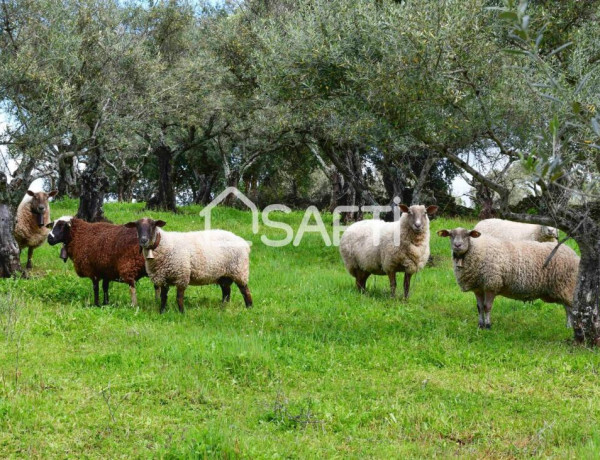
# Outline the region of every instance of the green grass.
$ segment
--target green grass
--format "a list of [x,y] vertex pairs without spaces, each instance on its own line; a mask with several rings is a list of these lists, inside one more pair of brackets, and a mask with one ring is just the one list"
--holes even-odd
[[[478,330],[474,295],[458,290],[451,268],[448,241],[434,235],[437,229],[473,223],[439,219],[433,221],[431,246],[435,264],[413,277],[413,295],[409,302],[388,299],[389,289],[386,277],[371,277],[367,295],[359,295],[341,262],[337,248],[324,246],[318,235],[306,235],[300,247],[268,248],[252,233],[249,213],[219,208],[214,210],[212,226],[229,229],[253,241],[250,286],[256,303],[252,310],[245,310],[240,293],[233,288],[231,303],[222,309],[218,286],[192,287],[186,292],[186,314],[178,314],[172,292],[167,313],[159,316],[151,284],[146,278],[138,283],[139,310],[130,307],[127,285],[112,283],[110,307],[93,308],[91,281],[76,277],[71,263],[59,260],[59,248],[46,245],[35,252],[32,279],[0,281],[0,457],[79,457],[102,458],[138,457],[193,458],[410,458],[459,456],[468,458],[596,457],[600,444],[597,427],[600,420],[600,354],[573,345],[562,305],[523,303],[498,297],[492,314],[493,330]],[[168,222],[167,230],[203,229],[198,207],[188,207],[179,214],[152,213]],[[118,224],[144,216],[143,205],[106,204],[105,213]],[[75,213],[75,201],[53,203],[53,217]],[[279,216],[291,225],[300,225],[301,213]],[[282,230],[269,230],[270,238],[283,238]]]

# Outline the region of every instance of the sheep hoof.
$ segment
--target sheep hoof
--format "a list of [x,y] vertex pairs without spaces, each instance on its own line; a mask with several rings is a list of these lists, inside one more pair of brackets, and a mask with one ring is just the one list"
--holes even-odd
[[485,329],[491,329],[491,324],[486,324],[485,327]]
[[26,269],[29,270],[33,268],[32,266],[32,262],[30,261],[28,261],[26,265]]
[[485,324],[483,322],[479,322],[478,325],[479,329],[485,329]]

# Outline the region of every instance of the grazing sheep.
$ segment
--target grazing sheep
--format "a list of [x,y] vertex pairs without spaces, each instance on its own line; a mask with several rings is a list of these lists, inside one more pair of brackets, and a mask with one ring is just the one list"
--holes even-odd
[[[64,244],[60,255],[66,263],[67,258],[71,258],[78,276],[91,278],[93,284],[95,305],[99,306],[99,281],[102,280],[104,299],[104,304],[108,304],[109,300],[108,290],[110,281],[117,281],[129,284],[132,304],[137,306],[137,300],[135,284],[137,280],[147,275],[145,268],[145,263],[140,251],[136,232],[121,225],[115,225],[103,222],[91,223],[69,216],[64,216],[47,226],[52,229],[48,236],[49,245]],[[155,285],[155,293],[158,298],[158,289]]]
[[28,248],[28,255],[26,269],[32,269],[32,258],[34,249],[40,246],[46,241],[46,237],[49,231],[45,226],[50,222],[50,208],[48,200],[57,194],[56,190],[49,193],[41,192],[35,192],[28,190],[22,200],[17,209],[14,236],[19,246],[19,252],[26,247]]
[[184,293],[188,285],[220,284],[222,291],[222,301],[227,302],[230,298],[231,284],[235,282],[244,298],[246,307],[252,307],[252,297],[248,287],[249,271],[249,258],[250,248],[246,241],[230,232],[221,230],[212,230],[192,232],[166,232],[160,228],[167,224],[161,220],[155,221],[149,218],[143,218],[135,222],[127,223],[126,227],[136,229],[139,243],[144,255],[148,275],[154,283],[162,288],[160,313],[164,313],[169,287],[174,284],[177,288],[177,301],[180,312],[184,312]]
[[558,232],[556,228],[542,225],[522,223],[499,219],[486,219],[478,223],[474,229],[485,235],[511,241],[530,240],[542,242],[557,242]]
[[567,326],[572,325],[570,312],[574,297],[579,264],[579,258],[572,249],[564,245],[560,246],[546,267],[544,265],[550,254],[557,247],[555,243],[528,241],[509,241],[483,235],[478,230],[467,230],[461,227],[450,230],[439,230],[438,236],[449,237],[453,255],[454,273],[458,284],[462,291],[473,291],[476,297],[479,316],[479,327],[490,329],[491,325],[490,315],[494,299],[498,295],[523,301],[540,299],[546,302],[564,304],[567,315]]
[[391,297],[395,296],[397,272],[404,272],[404,298],[408,299],[411,276],[424,267],[430,255],[429,240],[430,239],[428,214],[433,215],[437,212],[438,206],[413,205],[410,208],[403,204],[398,205],[403,212],[398,222],[384,222],[380,220],[365,220],[355,223],[348,228],[343,235],[340,242],[340,252],[347,270],[356,280],[356,285],[360,292],[364,292],[366,287],[366,281],[371,274],[382,275],[388,275],[391,289]]

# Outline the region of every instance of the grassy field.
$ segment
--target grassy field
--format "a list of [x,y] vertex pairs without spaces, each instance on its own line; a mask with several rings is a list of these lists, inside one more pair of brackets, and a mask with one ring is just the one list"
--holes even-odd
[[[255,301],[254,308],[246,311],[239,291],[232,289],[232,302],[223,309],[218,286],[192,287],[186,293],[186,315],[178,314],[172,292],[167,313],[159,316],[150,282],[146,278],[138,283],[139,310],[130,306],[127,285],[112,283],[110,307],[93,308],[91,281],[76,277],[71,262],[59,260],[59,248],[46,245],[36,251],[31,279],[0,281],[0,457],[79,457],[102,458],[140,457],[191,458],[414,458],[446,456],[503,458],[542,457],[596,457],[600,446],[598,427],[600,420],[600,354],[572,344],[563,306],[498,299],[492,312],[493,330],[478,330],[474,295],[458,290],[451,268],[448,241],[433,235],[436,230],[470,223],[438,219],[432,222],[432,265],[413,278],[413,295],[409,302],[390,299],[387,277],[370,278],[367,295],[359,295],[341,262],[337,247],[325,247],[319,235],[306,235],[299,247],[269,248],[252,232],[250,214],[232,209],[214,209],[212,226],[228,229],[253,241],[250,285]],[[153,213],[168,222],[166,230],[203,229],[198,207],[188,207],[177,215]],[[106,204],[105,212],[117,224],[143,217],[143,205]],[[76,212],[75,201],[53,203],[53,217]],[[303,214],[293,213],[279,218],[297,227]],[[267,233],[274,239],[283,235],[274,228]]]

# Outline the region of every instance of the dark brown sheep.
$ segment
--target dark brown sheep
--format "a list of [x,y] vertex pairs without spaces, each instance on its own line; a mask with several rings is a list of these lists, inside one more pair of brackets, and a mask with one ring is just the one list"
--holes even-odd
[[[144,259],[140,251],[136,230],[104,222],[91,223],[69,216],[65,216],[47,226],[52,229],[48,236],[49,245],[64,244],[61,256],[64,260],[71,257],[77,276],[90,278],[93,283],[95,305],[99,305],[99,281],[102,280],[105,305],[109,300],[108,291],[110,281],[117,281],[127,283],[130,287],[131,300],[133,305],[137,305],[137,300],[135,284],[138,279],[147,276]],[[158,287],[155,286],[155,292],[158,297]]]

